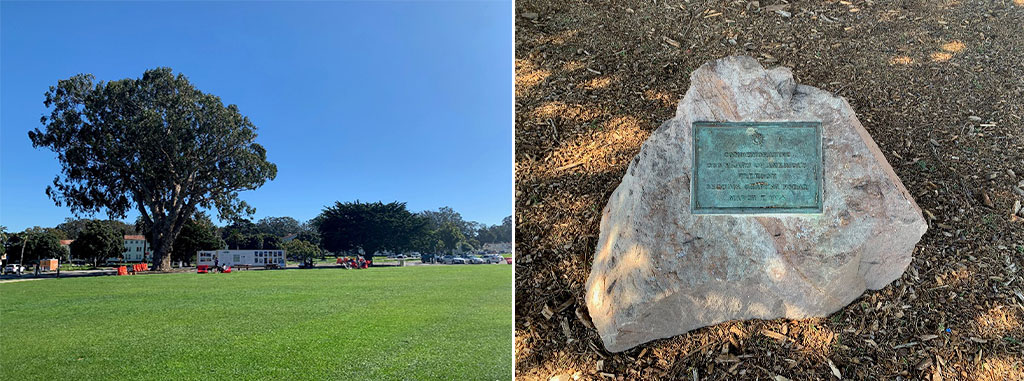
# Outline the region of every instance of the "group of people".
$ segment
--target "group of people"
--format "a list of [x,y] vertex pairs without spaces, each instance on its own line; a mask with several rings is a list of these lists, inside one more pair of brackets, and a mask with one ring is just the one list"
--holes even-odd
[[338,264],[342,265],[343,268],[350,269],[366,269],[373,263],[361,257],[357,257],[355,258],[338,258],[337,261]]

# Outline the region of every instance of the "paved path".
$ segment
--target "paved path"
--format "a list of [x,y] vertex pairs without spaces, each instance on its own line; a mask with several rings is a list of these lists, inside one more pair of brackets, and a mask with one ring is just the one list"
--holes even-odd
[[23,279],[4,279],[0,280],[0,284],[5,283],[9,283],[20,282],[24,281],[39,280],[43,278],[25,278]]

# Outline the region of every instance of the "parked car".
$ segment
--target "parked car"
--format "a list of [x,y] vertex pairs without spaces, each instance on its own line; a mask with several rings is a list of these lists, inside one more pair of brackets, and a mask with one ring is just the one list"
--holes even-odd
[[482,257],[482,259],[488,264],[497,264],[504,263],[505,261],[504,257],[500,255],[494,254],[489,254]]
[[440,257],[439,261],[443,264],[452,264],[455,257],[450,255],[446,255],[441,257]]
[[479,257],[473,256],[469,256],[467,257],[468,263],[475,264],[482,264],[486,263],[486,261]]
[[3,268],[3,272],[6,274],[22,274],[25,270],[24,266],[23,266],[16,264],[9,264]]
[[451,259],[451,264],[465,264],[469,263],[467,259],[462,257],[455,257]]

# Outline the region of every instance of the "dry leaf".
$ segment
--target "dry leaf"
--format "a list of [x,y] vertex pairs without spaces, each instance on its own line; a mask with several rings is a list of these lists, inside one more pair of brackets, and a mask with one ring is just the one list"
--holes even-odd
[[775,4],[777,5],[772,5],[764,7],[763,10],[766,12],[773,12],[779,10],[784,10],[789,8],[791,4]]
[[982,200],[984,205],[990,208],[995,208],[994,204],[991,199],[988,193],[984,191],[982,193]]
[[545,304],[542,310],[542,314],[546,319],[550,319],[554,314],[550,307],[546,304]]
[[827,362],[830,368],[832,373],[836,378],[841,380],[842,376],[839,370],[830,359],[827,359]]
[[575,310],[575,314],[578,320],[587,328],[593,330],[595,329],[595,327],[586,314],[584,314],[581,308],[577,307]]
[[782,340],[795,341],[795,340],[789,337],[767,329],[762,329],[761,332],[764,335],[777,340]]

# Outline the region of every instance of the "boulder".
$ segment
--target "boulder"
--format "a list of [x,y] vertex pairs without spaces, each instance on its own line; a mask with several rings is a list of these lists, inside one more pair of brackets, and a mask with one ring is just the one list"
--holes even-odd
[[[590,315],[608,351],[619,352],[652,340],[678,335],[704,326],[740,319],[804,318],[829,315],[850,303],[867,289],[878,290],[900,277],[911,261],[913,249],[928,228],[921,211],[846,101],[828,92],[796,83],[789,68],[764,69],[754,58],[739,56],[708,62],[692,73],[690,87],[678,106],[676,116],[659,127],[643,145],[603,210],[599,239],[585,295]],[[821,121],[823,179],[822,214],[743,214],[693,215],[690,209],[690,180],[692,160],[691,126],[694,121]]]

